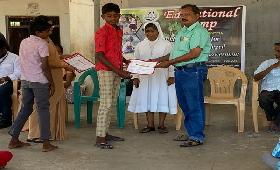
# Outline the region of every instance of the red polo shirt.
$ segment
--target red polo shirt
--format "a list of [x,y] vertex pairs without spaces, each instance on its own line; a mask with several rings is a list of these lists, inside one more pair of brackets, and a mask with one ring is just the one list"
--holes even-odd
[[[121,29],[117,29],[111,25],[106,23],[106,24],[97,31],[95,35],[95,51],[98,52],[103,52],[106,59],[115,67],[120,69],[122,64],[122,48],[121,50],[122,44],[122,40],[123,32]],[[111,69],[107,67],[102,63],[100,62],[96,62],[98,63],[95,63],[97,72],[99,70],[106,70],[110,71]]]

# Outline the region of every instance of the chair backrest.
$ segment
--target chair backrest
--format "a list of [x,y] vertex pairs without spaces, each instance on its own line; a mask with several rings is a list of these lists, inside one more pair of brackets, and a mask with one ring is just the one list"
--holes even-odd
[[79,78],[78,79],[77,81],[76,79],[74,83],[77,83],[78,81],[79,85],[82,85],[84,82],[87,76],[90,76],[93,82],[94,86],[93,92],[91,96],[94,97],[99,97],[99,85],[97,73],[95,69],[92,69],[88,70],[81,74]]
[[211,92],[210,97],[213,98],[229,99],[233,99],[234,97],[234,88],[235,84],[238,79],[241,79],[242,83],[241,88],[240,98],[244,98],[245,100],[247,86],[248,82],[247,78],[243,72],[236,68],[227,66],[216,66],[218,67],[213,67],[208,69],[208,76],[207,76],[210,82],[211,88]]

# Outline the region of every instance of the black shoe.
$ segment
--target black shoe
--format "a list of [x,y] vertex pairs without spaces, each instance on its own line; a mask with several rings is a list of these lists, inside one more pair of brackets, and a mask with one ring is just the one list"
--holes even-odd
[[6,121],[0,121],[0,129],[6,128],[11,126],[12,124],[12,122]]
[[168,133],[169,132],[167,128],[163,126],[164,127],[158,127],[158,132],[161,134]]
[[106,135],[105,137],[106,141],[125,141],[125,139],[120,137],[107,134]]
[[141,131],[140,129],[140,133],[147,133],[153,131],[155,131],[155,127],[147,127],[143,128]]

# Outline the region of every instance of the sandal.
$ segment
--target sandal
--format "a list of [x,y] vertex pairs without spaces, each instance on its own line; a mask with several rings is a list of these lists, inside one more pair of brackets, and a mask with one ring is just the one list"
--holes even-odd
[[111,144],[107,143],[96,143],[95,146],[100,148],[101,149],[113,149],[113,146]]
[[184,134],[177,134],[175,138],[172,140],[177,141],[188,141],[189,140],[188,136],[187,136]]
[[[29,139],[25,140],[28,142],[37,143],[43,143],[44,141],[39,138],[31,138],[33,139]],[[49,139],[49,141],[55,141],[53,139]]]
[[27,142],[34,142],[35,140],[39,140],[39,138],[32,138],[30,139],[26,139]]
[[147,127],[143,128],[141,131],[140,129],[140,133],[147,133],[153,131],[155,131],[155,128],[153,127]]
[[124,141],[125,139],[120,137],[107,134],[105,137],[106,141]]
[[191,139],[187,141],[182,143],[181,145],[180,143],[180,147],[190,147],[202,145],[203,143],[198,140]]
[[44,141],[39,138],[31,138],[33,139],[29,139],[25,140],[28,142],[37,143],[44,143],[42,142]]
[[158,127],[158,132],[161,134],[168,133],[169,132],[167,128],[165,127]]

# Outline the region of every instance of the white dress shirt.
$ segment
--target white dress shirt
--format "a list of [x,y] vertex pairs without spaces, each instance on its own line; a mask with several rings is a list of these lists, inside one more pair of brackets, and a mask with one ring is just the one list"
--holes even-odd
[[[261,80],[261,91],[264,90],[271,91],[275,90],[279,90],[280,92],[280,68],[278,67],[273,69]],[[272,65],[278,62],[278,59],[270,59],[261,63],[260,65],[254,73],[254,75],[255,75],[265,70]]]
[[[7,52],[7,56],[5,59],[5,57],[0,59],[0,78],[8,76],[11,80],[16,80],[20,78],[20,69],[19,56],[13,53],[9,52]],[[3,60],[4,58],[4,62]]]

